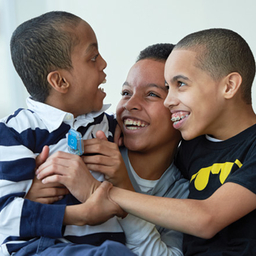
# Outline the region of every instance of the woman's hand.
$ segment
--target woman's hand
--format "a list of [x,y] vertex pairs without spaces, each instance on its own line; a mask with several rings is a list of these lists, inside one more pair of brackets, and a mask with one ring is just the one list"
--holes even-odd
[[126,167],[118,147],[116,144],[108,141],[103,131],[97,131],[95,139],[85,140],[84,143],[84,149],[85,153],[82,157],[88,168],[90,170],[102,173],[105,175],[105,179],[110,182],[115,186],[131,190],[134,190],[129,178]]
[[81,202],[85,202],[90,196],[97,188],[101,184],[91,174],[80,156],[75,155],[68,153],[59,151],[54,154],[47,159],[46,162],[39,166],[36,172],[37,178],[42,180],[43,184],[56,183],[56,182],[62,184],[69,190],[71,194],[75,197]]

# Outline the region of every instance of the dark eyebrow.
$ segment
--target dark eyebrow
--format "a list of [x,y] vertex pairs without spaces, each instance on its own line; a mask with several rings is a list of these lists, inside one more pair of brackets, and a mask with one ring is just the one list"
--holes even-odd
[[189,81],[191,80],[187,77],[182,75],[176,75],[178,76],[174,76],[171,80],[172,84],[173,83],[181,79],[184,80]]
[[131,85],[126,81],[125,81],[122,86],[126,86],[124,85],[129,86]]
[[95,43],[91,43],[87,48],[86,50],[86,54],[87,54],[94,50],[94,49],[98,50],[98,45],[95,41]]
[[[160,86],[156,84],[152,83],[148,84],[144,87],[150,88],[151,87],[152,87],[160,89],[164,91],[165,93],[167,90],[166,86]],[[122,86],[130,86],[128,87],[132,86],[126,81],[125,81]]]

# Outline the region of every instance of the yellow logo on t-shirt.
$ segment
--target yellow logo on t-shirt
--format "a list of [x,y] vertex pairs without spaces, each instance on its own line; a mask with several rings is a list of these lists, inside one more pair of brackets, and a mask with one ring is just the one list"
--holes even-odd
[[219,174],[219,179],[221,184],[223,184],[227,178],[230,173],[233,166],[235,163],[240,169],[242,165],[242,163],[237,159],[234,163],[230,162],[222,163],[216,163],[209,167],[201,168],[197,173],[192,176],[190,181],[191,183],[194,179],[194,187],[198,190],[200,191],[204,189],[207,185],[209,181],[210,174]]

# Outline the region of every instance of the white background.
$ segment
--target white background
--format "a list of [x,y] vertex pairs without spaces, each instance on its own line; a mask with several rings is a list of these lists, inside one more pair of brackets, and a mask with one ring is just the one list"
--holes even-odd
[[[249,44],[256,57],[256,0],[133,0],[13,0],[0,0],[0,118],[11,113],[17,108],[26,106],[25,100],[28,95],[23,86],[11,63],[9,48],[9,43],[12,33],[17,26],[24,21],[49,11],[56,10],[64,10],[79,16],[90,24],[97,34],[100,52],[108,64],[106,69],[107,81],[104,88],[107,93],[104,103],[112,103],[111,112],[115,111],[116,104],[120,98],[121,87],[131,66],[135,61],[139,51],[154,43],[177,43],[181,38],[190,33],[207,28],[219,27],[231,29],[242,35]],[[253,89],[253,105],[256,110],[256,89],[254,84]]]

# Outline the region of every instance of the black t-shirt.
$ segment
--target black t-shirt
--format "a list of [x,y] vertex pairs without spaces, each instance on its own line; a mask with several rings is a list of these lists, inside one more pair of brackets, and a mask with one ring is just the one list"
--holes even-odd
[[[226,182],[231,182],[239,184],[256,194],[256,124],[237,135],[225,141],[217,142],[210,141],[205,136],[201,136],[190,141],[182,141],[176,160],[176,164],[186,178],[190,179],[189,194],[189,198],[202,200],[211,196],[220,186]],[[225,255],[234,255],[241,256],[256,255],[256,209],[254,211],[226,227],[210,239],[203,239],[189,235],[184,234],[184,240],[183,247],[185,255],[212,255],[216,256]]]

